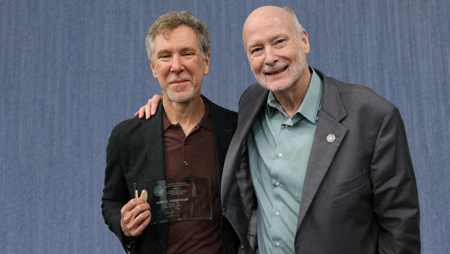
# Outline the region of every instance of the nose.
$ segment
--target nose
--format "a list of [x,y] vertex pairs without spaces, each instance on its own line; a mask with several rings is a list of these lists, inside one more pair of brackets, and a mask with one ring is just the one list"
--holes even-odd
[[183,71],[184,70],[184,66],[181,57],[178,55],[174,55],[172,59],[171,71],[177,73],[179,73]]
[[265,55],[266,53],[265,60],[265,64],[271,66],[275,65],[278,62],[279,58],[276,53],[274,49],[269,47],[265,49]]

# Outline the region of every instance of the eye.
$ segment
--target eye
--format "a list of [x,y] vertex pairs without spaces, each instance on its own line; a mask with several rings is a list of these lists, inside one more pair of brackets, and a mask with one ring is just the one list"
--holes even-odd
[[285,40],[285,39],[280,39],[276,41],[276,44],[280,44],[286,41]]
[[251,50],[251,52],[252,54],[257,53],[263,50],[261,49],[263,48],[255,48]]

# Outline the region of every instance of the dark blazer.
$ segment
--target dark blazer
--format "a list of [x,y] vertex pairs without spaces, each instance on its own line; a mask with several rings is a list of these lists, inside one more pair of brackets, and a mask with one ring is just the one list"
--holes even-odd
[[[416,182],[403,123],[398,109],[392,104],[366,87],[344,83],[328,77],[316,70],[324,82],[323,100],[306,174],[303,190],[295,240],[296,253],[306,254],[345,253],[353,254],[358,253],[420,253],[419,208]],[[256,249],[256,214],[257,204],[250,175],[245,139],[255,119],[267,101],[268,91],[255,83],[242,94],[239,106],[238,128],[231,142],[225,163],[222,181],[222,209],[242,241],[242,249],[247,253],[253,253],[252,247]],[[328,142],[327,137],[330,133],[336,136],[335,142]]]
[[[134,198],[134,183],[142,181],[156,181],[165,179],[164,154],[163,147],[162,122],[163,110],[162,103],[160,103],[156,115],[149,120],[135,118],[127,120],[117,125],[112,131],[107,148],[107,164],[105,172],[105,185],[102,200],[102,213],[106,223],[111,231],[115,233],[126,250],[120,225],[121,215],[120,210],[130,199]],[[220,196],[220,187],[223,165],[226,153],[237,124],[237,114],[215,104],[203,97],[204,102],[209,104],[214,130],[214,142],[216,167],[218,186]],[[168,224],[148,225],[143,234],[134,241],[131,253],[165,253],[168,230]],[[237,238],[228,221],[222,217],[221,222],[224,253],[236,253],[238,245]]]

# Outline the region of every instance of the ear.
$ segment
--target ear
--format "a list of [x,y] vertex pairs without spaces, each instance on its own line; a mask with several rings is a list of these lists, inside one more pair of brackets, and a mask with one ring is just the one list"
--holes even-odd
[[210,59],[211,54],[209,52],[207,58],[207,59],[204,60],[204,67],[203,74],[206,75],[209,73]]
[[310,50],[310,46],[308,38],[308,34],[307,34],[306,30],[303,30],[302,34],[302,38],[301,41],[304,46],[304,51],[305,55],[309,54]]
[[152,65],[151,59],[148,59],[150,64],[150,66],[152,70],[154,78],[158,79],[158,75],[154,66],[155,65]]

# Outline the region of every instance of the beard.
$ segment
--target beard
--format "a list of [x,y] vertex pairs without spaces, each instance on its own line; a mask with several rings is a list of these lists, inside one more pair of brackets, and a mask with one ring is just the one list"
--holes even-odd
[[[177,93],[172,93],[168,88],[165,92],[169,100],[176,102],[181,103],[189,102],[193,100],[196,94],[196,90],[194,86],[193,86],[189,88],[181,87],[177,87],[175,88],[175,92],[181,92],[186,89],[189,89],[188,94],[183,96],[177,95],[175,94]],[[168,82],[166,83],[170,83],[178,79],[184,79],[188,80],[192,82],[191,76],[187,76],[183,75],[184,76],[178,76],[172,77],[166,81]]]
[[[195,91],[194,87],[190,87],[192,88],[189,88],[188,94],[184,96],[179,96],[172,94],[172,92],[168,90],[167,91],[166,93],[169,99],[176,102],[181,103],[192,101],[195,96]],[[174,90],[178,91],[182,91],[186,88],[179,87]]]
[[[305,57],[302,57],[302,55],[299,55],[299,61],[295,64],[291,64],[291,62],[286,60],[287,61],[280,62],[272,66],[262,69],[260,73],[254,73],[255,78],[261,86],[273,92],[281,92],[286,90],[294,85],[299,79],[300,74],[305,68],[306,64]],[[289,73],[289,80],[282,84],[275,87],[272,86],[266,82],[266,77],[264,73],[270,72],[287,66],[289,66],[287,69]]]

